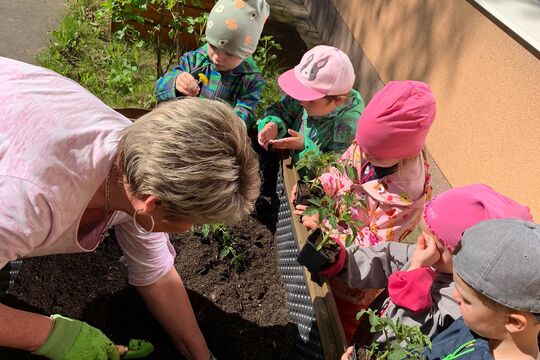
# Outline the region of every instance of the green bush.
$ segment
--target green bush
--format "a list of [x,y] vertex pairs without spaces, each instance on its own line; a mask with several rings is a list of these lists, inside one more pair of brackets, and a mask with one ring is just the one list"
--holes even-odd
[[111,107],[138,107],[147,108],[156,103],[153,97],[153,87],[155,82],[153,49],[143,41],[129,42],[122,41],[111,35],[110,30],[110,18],[99,12],[99,1],[95,0],[69,2],[66,13],[57,29],[50,33],[50,46],[36,57],[38,64],[57,72],[76,81],[86,88]]
[[[166,64],[164,71],[177,63],[179,53],[186,49],[165,48],[153,42],[142,39],[138,33],[127,21],[141,22],[142,18],[137,12],[145,9],[148,4],[161,4],[161,0],[73,0],[68,3],[66,12],[57,29],[50,33],[50,46],[36,57],[38,64],[59,73],[76,81],[113,108],[131,107],[150,108],[156,104],[156,100],[153,96],[153,88],[157,79],[156,68],[161,68],[161,63]],[[262,37],[259,47],[254,55],[267,82],[258,111],[260,115],[265,107],[278,100],[280,95],[276,80],[278,71],[276,51],[282,48],[270,36]],[[176,14],[175,22],[179,30],[197,34],[200,40],[207,14],[192,18]],[[165,7],[170,10],[176,3],[183,4],[184,0],[166,0]],[[111,18],[122,25],[115,33],[111,33]]]

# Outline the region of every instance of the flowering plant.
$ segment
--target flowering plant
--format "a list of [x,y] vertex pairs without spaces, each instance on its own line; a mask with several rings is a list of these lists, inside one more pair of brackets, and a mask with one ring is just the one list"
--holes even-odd
[[354,191],[356,185],[358,181],[358,172],[354,164],[347,162],[340,162],[331,167],[329,171],[321,175],[318,180],[324,192],[323,197],[308,199],[309,205],[303,214],[308,215],[319,214],[319,226],[325,230],[322,240],[317,244],[317,250],[320,250],[326,243],[335,244],[334,238],[338,237],[344,243],[345,247],[350,246],[358,234],[358,229],[361,229],[364,225],[359,207],[365,209],[367,207],[363,200],[357,197]]
[[203,73],[199,73],[198,76],[199,79],[198,84],[201,83],[204,85],[207,85],[209,81],[207,77]]

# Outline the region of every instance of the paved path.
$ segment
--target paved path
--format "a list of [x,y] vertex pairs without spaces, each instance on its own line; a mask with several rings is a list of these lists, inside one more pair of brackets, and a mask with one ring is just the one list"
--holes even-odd
[[48,43],[48,32],[52,30],[56,27],[61,15],[65,9],[64,0],[0,0],[0,56],[12,58],[35,64],[34,58],[41,50],[47,47]]

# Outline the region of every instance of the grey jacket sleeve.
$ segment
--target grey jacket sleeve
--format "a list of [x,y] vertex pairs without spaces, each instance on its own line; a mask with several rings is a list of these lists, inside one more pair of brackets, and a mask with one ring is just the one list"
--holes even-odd
[[[394,322],[398,319],[403,323],[412,326],[419,326],[422,332],[432,338],[451,324],[456,319],[461,316],[460,308],[457,302],[453,299],[452,294],[455,289],[451,274],[438,273],[431,288],[431,293],[433,304],[430,308],[420,312],[414,312],[402,307],[397,306],[387,298],[383,307],[386,307],[385,316],[391,318]],[[382,332],[374,335],[374,339],[380,343],[385,343],[387,340]],[[394,334],[388,334],[391,340]]]
[[347,259],[344,268],[338,276],[344,283],[353,288],[385,288],[388,284],[388,277],[394,272],[402,269],[409,260],[415,249],[415,245],[403,243],[391,242],[385,242],[369,247],[351,247],[347,249]]

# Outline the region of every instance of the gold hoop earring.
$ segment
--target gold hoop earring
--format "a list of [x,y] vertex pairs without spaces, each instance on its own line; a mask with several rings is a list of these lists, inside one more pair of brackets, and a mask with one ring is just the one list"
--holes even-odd
[[150,230],[146,230],[146,229],[139,225],[136,219],[139,212],[143,210],[141,209],[137,209],[134,214],[133,219],[134,225],[136,229],[139,233],[143,235],[147,235],[149,234],[153,231],[155,224],[153,217],[153,216],[150,215],[151,223],[151,228]]

